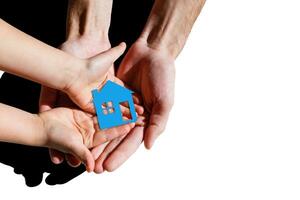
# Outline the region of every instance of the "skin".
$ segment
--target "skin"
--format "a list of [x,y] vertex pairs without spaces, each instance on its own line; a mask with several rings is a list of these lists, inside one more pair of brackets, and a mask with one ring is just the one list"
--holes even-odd
[[6,38],[1,42],[0,49],[0,69],[47,86],[61,91],[67,94],[72,101],[82,109],[89,112],[94,112],[94,107],[92,101],[91,91],[96,88],[101,88],[108,76],[108,72],[115,60],[122,55],[126,47],[125,43],[122,43],[118,46],[103,52],[89,59],[80,59],[70,55],[60,50],[51,47],[27,35],[11,26],[2,20],[0,20],[0,38]]
[[[132,88],[141,93],[144,104],[144,106],[150,115],[147,128],[141,127],[135,127],[120,143],[116,144],[116,148],[110,152],[106,152],[107,156],[103,163],[104,169],[108,171],[114,171],[124,163],[137,149],[144,139],[145,148],[150,149],[153,145],[158,136],[162,133],[166,126],[169,114],[173,105],[174,99],[174,92],[175,72],[174,61],[182,49],[195,21],[201,10],[206,0],[156,0],[144,29],[141,35],[129,50],[120,66],[117,76]],[[99,162],[96,162],[95,170],[97,170]]]
[[[82,59],[90,58],[111,48],[111,46],[108,37],[108,30],[109,30],[112,1],[102,0],[93,1],[80,0],[76,1],[69,1],[69,5],[67,21],[67,40],[61,45],[60,49],[69,54]],[[68,96],[58,90],[43,86],[41,91],[40,102],[40,112],[48,111],[56,107],[66,106],[73,108],[77,106],[72,102]],[[70,154],[66,154],[51,148],[49,151],[52,162],[59,165],[65,158],[70,166],[75,167],[80,166],[81,161]],[[115,82],[124,86],[123,82],[114,75],[113,63],[107,75],[107,79]],[[99,145],[94,149],[92,150],[94,158],[96,160],[109,142]],[[144,110],[142,106],[135,105],[136,110],[139,115],[143,114]],[[106,134],[107,141],[115,138],[114,135]],[[122,112],[129,114],[129,110],[123,108]],[[140,125],[143,123],[141,118],[138,120]],[[138,98],[133,98],[136,103]],[[119,135],[123,133],[122,129]],[[130,131],[128,130],[126,134]]]
[[[92,111],[91,100],[91,90],[95,88],[101,88],[108,76],[108,72],[114,62],[124,51],[126,47],[124,43],[114,48],[108,50],[89,59],[80,59],[45,44],[25,34],[11,26],[2,20],[0,20],[0,38],[5,38],[0,45],[0,69],[62,91],[80,108],[87,111]],[[0,140],[3,141],[36,146],[45,146],[58,149],[63,152],[71,154],[78,159],[85,163],[88,171],[94,170],[94,159],[91,153],[88,149],[102,144],[108,141],[121,136],[127,133],[133,128],[134,124],[125,125],[117,128],[100,131],[95,127],[92,116],[85,113],[74,108],[58,108],[42,113],[37,116],[2,104],[0,104]],[[17,125],[11,123],[11,118],[17,119]]]
[[[129,130],[133,128],[134,124],[125,125],[107,130],[100,130],[98,124],[97,119],[91,115],[77,109],[63,108],[57,108],[38,114],[32,114],[0,103],[0,141],[35,146],[47,147],[54,148],[68,154],[72,155],[77,159],[84,163],[88,172],[93,171],[95,165],[93,155],[88,149],[101,144],[106,141],[103,135],[109,135],[110,137],[116,133],[119,138],[122,134],[126,134]],[[10,120],[12,118],[16,119],[19,122],[17,124]]]
[[[129,134],[113,140],[104,147],[103,146],[95,147],[92,151],[96,160],[95,172],[100,173],[104,171],[113,171],[123,164],[137,149],[144,140],[145,146],[149,150],[153,145],[158,136],[164,131],[174,102],[175,65],[174,63],[176,58],[179,54],[183,47],[195,21],[201,10],[206,0],[156,0],[153,7],[147,22],[141,35],[129,50],[121,64],[117,76],[129,86],[137,92],[140,93],[142,98],[136,103],[143,103],[146,110],[149,115],[147,128],[143,127],[137,126],[131,130]],[[70,28],[67,30],[75,30],[73,35],[79,35],[90,40],[94,40],[93,36],[85,37],[85,34],[78,34],[80,29],[74,29]],[[103,8],[95,12],[89,16],[94,16],[105,12]],[[94,29],[85,27],[80,30],[92,30]],[[88,49],[94,49],[93,45],[85,47]],[[79,4],[85,4],[87,1],[78,1]],[[78,20],[74,20],[73,24],[80,24]],[[87,26],[95,23],[83,23]],[[69,18],[80,19],[75,17],[73,18],[71,14]],[[101,33],[106,33],[106,28],[105,31],[98,31]],[[97,19],[97,17],[93,17],[89,19]],[[84,13],[78,11],[74,13]]]

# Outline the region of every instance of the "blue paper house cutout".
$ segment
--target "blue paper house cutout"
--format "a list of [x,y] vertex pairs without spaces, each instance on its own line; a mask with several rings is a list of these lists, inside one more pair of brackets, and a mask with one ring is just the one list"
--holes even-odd
[[[113,82],[108,80],[99,92],[97,89],[92,91],[93,100],[95,108],[100,129],[105,129],[130,123],[136,122],[137,118],[137,114],[136,114],[132,96],[132,91]],[[125,103],[128,102],[128,106],[131,115],[131,119],[123,119],[123,115],[121,111],[121,103]]]

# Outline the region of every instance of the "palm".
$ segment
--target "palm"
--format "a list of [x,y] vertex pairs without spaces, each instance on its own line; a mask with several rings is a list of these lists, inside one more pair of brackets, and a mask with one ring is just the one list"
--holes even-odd
[[[89,58],[110,48],[110,44],[108,43],[95,42],[94,40],[92,44],[87,44],[88,41],[69,41],[62,44],[61,49],[66,52],[77,57],[82,58]],[[72,108],[77,108],[77,106],[66,94],[56,90],[43,86],[41,91],[40,104],[40,111],[43,112],[54,108],[60,106]],[[50,156],[52,161],[57,164],[61,163],[64,159],[65,155],[57,150],[50,149]],[[70,165],[75,167],[79,165],[80,161],[72,156],[67,154],[66,159]],[[114,72],[113,65],[108,75],[108,79],[119,82],[114,79]],[[104,148],[105,148],[106,144],[101,144],[103,145],[98,145],[97,150],[97,154],[101,153]]]
[[[47,139],[47,146],[61,151],[68,154],[67,159],[71,164],[78,165],[82,161],[86,164],[88,172],[94,169],[94,161],[93,157],[91,153],[88,149],[103,142],[103,134],[99,134],[102,132],[98,128],[97,121],[91,115],[76,109],[66,108],[61,107],[52,109],[39,114],[41,118],[44,122],[44,126],[46,131]],[[61,154],[60,152],[52,150],[52,153],[56,153]],[[72,156],[76,154],[76,158]]]
[[51,141],[56,141],[62,143],[66,145],[72,142],[79,143],[83,143],[87,148],[91,148],[99,145],[106,142],[107,137],[112,137],[113,134],[117,135],[118,134],[122,135],[128,132],[133,125],[126,125],[119,127],[113,128],[109,130],[100,130],[98,124],[96,117],[75,108],[58,107],[60,108],[55,108],[40,114],[42,117],[47,119],[46,122],[47,122],[46,127],[48,127],[51,133],[50,135],[52,139]]
[[[133,89],[142,95],[144,106],[150,114],[149,124],[146,130],[144,127],[137,126],[127,135],[121,138],[114,140],[108,144],[96,161],[95,172],[102,172],[103,170],[112,171],[116,169],[126,161],[138,148],[144,139],[146,147],[150,148],[156,138],[163,130],[167,122],[169,112],[173,104],[174,94],[174,86],[175,76],[174,59],[170,57],[162,51],[154,50],[147,47],[144,42],[137,41],[129,50],[121,64],[117,76]],[[94,149],[96,152],[97,148]]]
[[131,48],[124,59],[118,72],[118,77],[133,88],[135,90],[141,93],[145,107],[150,114],[149,125],[146,131],[145,140],[145,144],[147,148],[150,148],[158,135],[164,130],[168,117],[169,112],[173,104],[174,94],[174,85],[175,71],[173,59],[162,52],[157,50],[151,49],[138,40]]
[[49,140],[52,144],[49,146],[53,146],[60,150],[67,152],[63,147],[75,144],[83,144],[88,148],[92,146],[96,142],[95,139],[96,125],[93,120],[91,116],[81,111],[76,109],[64,108],[56,108],[49,111],[42,113],[41,115],[45,120],[47,124],[45,125],[49,130]]

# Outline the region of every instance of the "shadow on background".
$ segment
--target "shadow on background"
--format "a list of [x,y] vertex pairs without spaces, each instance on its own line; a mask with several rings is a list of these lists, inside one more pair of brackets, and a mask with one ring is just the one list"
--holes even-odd
[[[65,40],[65,23],[67,7],[67,0],[50,0],[46,1],[32,0],[21,1],[13,0],[9,0],[0,3],[0,18],[26,33],[52,46],[57,47]],[[42,181],[44,172],[50,173],[45,182],[50,185],[63,184],[82,174],[85,170],[83,166],[76,168],[71,168],[65,163],[59,165],[55,165],[51,163],[47,149],[0,142],[0,163],[13,167],[15,173],[23,175],[25,179],[26,185],[31,187],[39,185]],[[136,40],[143,28],[153,4],[153,0],[114,0],[111,25],[109,36],[113,47],[120,42],[125,41],[129,47]],[[9,105],[13,106],[32,113],[38,113],[38,101],[40,90],[40,85],[4,72],[0,82],[0,102]],[[120,58],[116,63],[120,63]]]

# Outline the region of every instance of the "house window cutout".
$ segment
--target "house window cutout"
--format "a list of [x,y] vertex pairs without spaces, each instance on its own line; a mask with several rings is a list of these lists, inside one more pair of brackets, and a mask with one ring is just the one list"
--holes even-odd
[[115,111],[113,107],[113,105],[111,101],[105,103],[104,104],[103,102],[101,106],[103,114],[105,115],[114,113]]
[[110,114],[113,113],[114,113],[114,108],[111,108],[108,110]]
[[132,116],[129,108],[129,104],[128,101],[122,101],[124,102],[120,102],[119,105],[122,112],[120,113],[122,113],[122,117],[123,121],[128,121],[132,120]]
[[109,112],[105,109],[102,110],[102,111],[104,115],[107,115],[108,113]]

